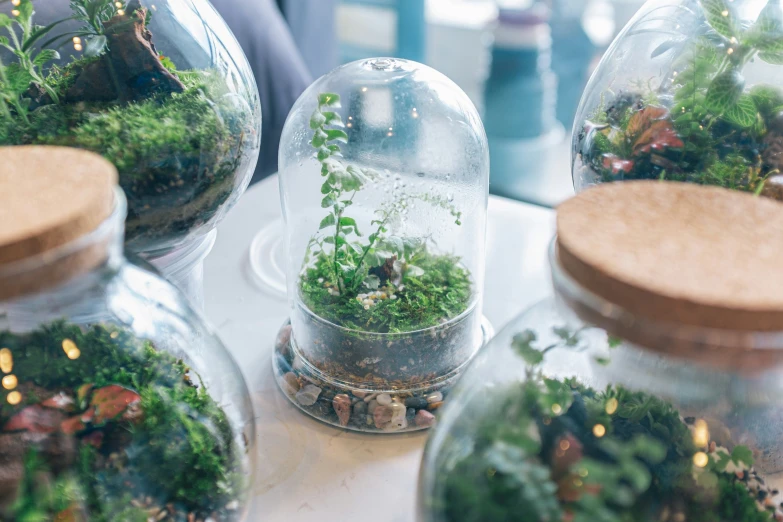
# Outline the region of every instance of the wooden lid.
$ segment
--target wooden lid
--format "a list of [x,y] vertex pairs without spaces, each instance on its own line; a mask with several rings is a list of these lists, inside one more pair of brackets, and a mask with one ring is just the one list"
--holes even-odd
[[[730,337],[735,348],[748,349],[754,344],[750,333],[783,331],[783,204],[745,193],[691,184],[651,181],[599,184],[559,206],[557,216],[557,247],[560,266],[578,284],[647,324],[658,322],[695,331],[699,328],[723,330],[731,335],[721,335],[721,345]],[[620,324],[608,324],[605,317],[601,326],[632,341],[648,346],[658,344],[647,337],[640,338],[642,328],[635,327],[626,319]],[[683,345],[673,346],[670,339],[665,351],[694,349],[694,343],[683,341]],[[701,335],[696,344],[703,347],[712,343]],[[597,321],[594,309],[590,316],[590,321]]]
[[[114,208],[114,190],[118,176],[113,165],[98,155],[72,148],[37,146],[0,147],[0,274],[13,263],[46,253],[73,241],[93,231],[110,216]],[[6,298],[51,284],[50,278],[40,274],[43,279],[36,288],[9,290],[14,281],[0,281],[0,297]],[[80,270],[92,268],[96,264],[95,253],[90,258],[75,264],[68,270],[72,275]],[[58,272],[49,268],[48,273]],[[105,260],[105,247],[102,254]]]

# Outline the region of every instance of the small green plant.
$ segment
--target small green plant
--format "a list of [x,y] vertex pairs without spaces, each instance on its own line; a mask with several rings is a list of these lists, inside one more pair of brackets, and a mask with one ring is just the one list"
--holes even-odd
[[434,496],[427,500],[435,522],[519,521],[624,522],[652,522],[661,520],[771,522],[780,514],[774,505],[762,506],[755,500],[773,494],[772,490],[757,491],[748,485],[751,476],[760,484],[764,482],[753,469],[753,454],[747,446],[737,445],[730,449],[700,441],[698,447],[694,419],[684,420],[672,404],[647,393],[612,385],[601,391],[585,386],[574,379],[547,378],[542,367],[552,349],[585,351],[581,331],[557,326],[551,332],[554,342],[543,346],[534,330],[523,331],[512,339],[512,348],[525,363],[524,381],[505,388],[493,388],[493,396],[482,395],[481,400],[491,403],[476,416],[458,420],[436,459]]
[[[783,109],[783,92],[777,86],[762,84],[747,88],[743,71],[749,63],[759,60],[775,66],[783,65],[783,11],[779,0],[769,0],[753,24],[746,24],[738,17],[739,3],[726,0],[698,0],[682,8],[706,21],[706,30],[698,34],[676,35],[675,39],[662,43],[653,53],[654,58],[677,50],[668,75],[655,91],[609,93],[594,112],[581,135],[581,160],[605,182],[620,179],[656,179],[694,182],[747,191],[758,194],[763,193],[767,178],[781,173],[783,165],[779,152],[782,143],[780,114]],[[671,18],[672,27],[681,28],[680,21]]]
[[341,117],[335,110],[340,108],[340,96],[333,93],[323,93],[318,96],[318,105],[309,121],[313,135],[311,141],[323,180],[321,206],[329,212],[321,221],[307,248],[300,287],[308,305],[318,313],[343,325],[382,331],[398,331],[436,325],[442,317],[450,318],[464,311],[470,298],[470,281],[468,272],[460,266],[457,257],[432,255],[425,239],[417,237],[402,237],[390,234],[389,223],[419,202],[444,209],[453,218],[456,225],[461,225],[461,214],[448,199],[432,193],[416,194],[402,193],[383,203],[370,223],[372,230],[365,238],[355,218],[350,215],[355,196],[369,183],[377,182],[382,176],[373,169],[345,163],[339,144],[349,141]]

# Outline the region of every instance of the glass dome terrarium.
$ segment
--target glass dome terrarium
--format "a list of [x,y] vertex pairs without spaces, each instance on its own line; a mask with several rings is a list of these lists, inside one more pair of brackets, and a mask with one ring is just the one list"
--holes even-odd
[[246,188],[259,153],[261,109],[252,73],[239,45],[212,6],[204,0],[4,0],[0,2],[0,145],[48,144],[81,148],[101,154],[117,167],[128,202],[126,246],[131,251],[152,259],[210,231]]
[[778,0],[653,0],[646,3],[613,43],[590,80],[581,102],[574,127],[572,160],[574,185],[578,192],[589,185],[610,181],[636,179],[664,179],[714,185],[781,198],[778,189],[781,182],[781,128],[783,105],[783,11]]
[[[122,259],[125,207],[122,191],[113,190],[112,166],[94,154],[70,149],[16,147],[1,150],[0,178],[5,188],[0,198],[0,313],[0,513],[2,520],[111,521],[115,520],[244,521],[255,467],[253,411],[242,373],[223,345],[171,285]],[[68,206],[51,204],[66,198],[74,202]]]
[[296,103],[284,127],[279,158],[282,202],[286,224],[288,297],[291,308],[291,321],[282,328],[276,347],[275,368],[280,385],[297,406],[317,418],[339,426],[361,431],[396,432],[429,427],[453,380],[480,345],[487,332],[481,314],[488,177],[488,152],[486,138],[477,112],[467,96],[447,78],[428,67],[406,60],[372,59],[341,66],[314,83]]
[[[752,224],[763,236],[779,226],[768,220],[783,218],[780,205],[726,190],[674,183],[645,182],[650,186],[684,187],[690,190],[596,193],[594,188],[577,197],[578,213],[572,199],[559,209],[557,238],[550,253],[555,296],[536,305],[510,323],[476,357],[453,392],[429,440],[421,468],[418,509],[420,521],[666,521],[771,522],[783,519],[780,492],[783,481],[781,394],[783,308],[779,298],[767,299],[763,279],[741,291],[732,284],[757,278],[759,265],[773,266],[776,260],[763,254],[748,267],[735,257],[713,272],[700,261],[725,254],[724,247],[761,241],[761,234],[743,239]],[[668,237],[666,244],[635,245],[633,237],[648,239],[661,232]],[[617,219],[636,207],[647,218],[636,224]]]

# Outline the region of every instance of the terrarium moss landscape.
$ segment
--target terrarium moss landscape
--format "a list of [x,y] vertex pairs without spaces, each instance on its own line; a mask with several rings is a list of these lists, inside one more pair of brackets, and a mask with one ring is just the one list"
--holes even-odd
[[[583,166],[595,173],[595,182],[623,179],[661,179],[701,183],[748,191],[782,199],[781,183],[783,170],[783,91],[778,85],[760,84],[747,88],[744,73],[750,62],[762,62],[777,67],[783,65],[783,12],[779,0],[769,0],[755,21],[749,23],[738,16],[739,2],[727,0],[690,0],[677,3],[664,17],[662,7],[648,13],[650,19],[667,25],[661,32],[674,35],[653,50],[651,60],[672,58],[659,88],[646,87],[649,78],[638,78],[638,87],[602,93],[601,103],[592,111],[577,138],[577,152]],[[691,16],[702,24],[696,34],[687,34],[681,19]]]
[[[577,331],[554,328],[558,341],[544,348],[530,329],[515,336],[512,348],[527,363],[524,382],[494,390],[493,409],[470,421],[479,424],[467,428],[474,436],[467,447],[448,439],[437,455],[434,494],[424,500],[432,521],[444,522],[515,521],[631,522],[652,521],[725,522],[773,522],[783,519],[778,493],[753,469],[754,453],[749,447],[712,438],[703,419],[681,416],[672,404],[652,395],[613,385],[597,391],[573,379],[545,378],[541,366],[551,349],[584,350]],[[612,364],[609,359],[599,359],[600,365]],[[455,425],[452,439],[461,437]]]
[[19,521],[124,521],[133,522],[160,521],[233,520],[238,517],[244,478],[241,469],[241,454],[228,418],[186,364],[119,328],[98,325],[86,330],[60,321],[23,336],[0,331],[0,367],[4,373],[0,427],[0,519]]
[[[236,187],[235,173],[256,138],[251,114],[235,101],[218,70],[178,70],[173,62],[157,52],[148,25],[153,15],[136,0],[126,3],[107,0],[71,0],[70,16],[46,26],[35,25],[34,0],[16,0],[10,15],[0,13],[0,145],[46,144],[83,148],[100,154],[117,166],[128,201],[127,243],[140,252],[170,246],[192,229],[211,220]],[[63,66],[61,56],[66,47],[77,54]]]
[[371,223],[372,231],[365,239],[355,219],[349,216],[354,197],[365,185],[378,179],[381,175],[373,169],[347,165],[341,160],[340,143],[348,140],[341,118],[333,109],[339,108],[339,95],[319,94],[319,105],[309,123],[314,132],[312,141],[324,180],[321,187],[322,207],[329,210],[309,244],[299,289],[305,303],[316,315],[346,328],[379,333],[400,333],[435,326],[466,311],[471,298],[471,276],[455,256],[432,254],[425,239],[395,236],[388,233],[390,223],[405,213],[417,202],[443,207],[457,226],[461,224],[461,213],[445,198],[431,193],[417,194],[395,194],[377,211]]

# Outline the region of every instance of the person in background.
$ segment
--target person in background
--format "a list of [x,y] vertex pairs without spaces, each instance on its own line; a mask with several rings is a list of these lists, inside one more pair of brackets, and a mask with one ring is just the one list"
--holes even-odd
[[[288,26],[275,0],[211,0],[212,4],[224,19],[242,47],[252,68],[258,86],[262,109],[262,142],[259,162],[252,180],[253,184],[277,171],[279,141],[286,118],[296,100],[312,81],[312,77],[295,43]],[[309,4],[310,0],[300,0],[301,4]]]

